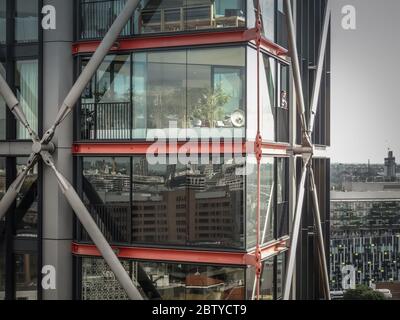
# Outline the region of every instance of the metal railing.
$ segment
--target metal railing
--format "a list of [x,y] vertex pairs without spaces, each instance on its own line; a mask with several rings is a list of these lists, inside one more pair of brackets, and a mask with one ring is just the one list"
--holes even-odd
[[[80,0],[80,13],[81,17],[80,32],[80,39],[97,39],[103,37],[109,29],[119,13],[120,13],[125,5],[127,0],[120,0],[90,1],[86,1]],[[121,33],[121,36],[127,36],[133,34],[133,17]]]
[[80,118],[81,116],[81,139],[86,140],[126,140],[131,138],[131,104],[128,102],[124,103],[83,103],[81,107]]
[[[228,28],[242,28],[246,26],[246,21],[244,9],[244,0],[241,6],[237,7],[234,5],[218,15],[217,10],[219,0],[213,1],[205,1],[196,5],[189,6],[185,4],[175,7],[168,6],[168,0],[165,0],[156,6],[149,4],[142,4],[136,16],[132,16],[128,24],[123,30],[121,34],[122,37],[137,34],[159,33],[170,32],[178,32],[188,30],[198,30]],[[79,5],[81,20],[79,27],[79,37],[81,40],[94,39],[99,39],[103,37],[125,4],[127,0],[106,0],[102,1],[80,0]]]

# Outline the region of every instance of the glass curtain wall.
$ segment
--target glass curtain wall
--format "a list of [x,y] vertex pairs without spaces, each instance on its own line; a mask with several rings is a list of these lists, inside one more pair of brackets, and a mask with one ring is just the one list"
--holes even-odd
[[15,0],[15,19],[14,17],[15,25],[15,41],[19,43],[34,42],[38,42],[38,28],[39,24],[38,19],[38,0]]
[[[107,237],[114,243],[134,243],[209,247],[244,248],[244,237],[243,233],[244,215],[243,201],[244,197],[244,180],[239,172],[243,164],[236,164],[232,158],[210,159],[195,160],[187,165],[177,164],[171,160],[165,164],[150,164],[145,156],[129,158],[95,158],[87,157],[83,159],[83,190],[86,204]],[[80,240],[89,241],[84,231]]]
[[[83,140],[117,140],[166,138],[205,137],[234,137],[243,138],[246,121],[245,112],[245,50],[242,46],[228,48],[178,50],[118,55],[108,56],[83,94],[81,102],[81,130],[80,135]],[[89,61],[85,58],[82,62],[82,68]]]
[[[0,141],[6,139],[6,113],[7,107],[4,98],[0,95]],[[3,76],[4,79],[6,79],[6,70],[5,70],[3,62],[0,61],[0,75]],[[1,56],[0,58],[1,60]]]
[[[261,115],[261,134],[264,141],[287,143],[289,142],[289,112],[290,108],[289,89],[289,67],[276,59],[263,53],[260,62],[260,86],[262,89],[260,93]],[[247,48],[247,64],[248,72],[247,83],[247,104],[248,106],[247,115],[249,123],[257,123],[257,80],[254,76],[254,72],[257,68],[257,51],[251,48]],[[257,126],[248,126],[247,131],[247,137],[255,137],[257,132]]]
[[6,42],[6,16],[7,18],[6,11],[6,0],[0,0],[0,45],[5,44]]
[[[15,71],[15,88],[17,93],[17,97],[26,116],[32,128],[37,132],[38,126],[38,60],[20,60],[16,62]],[[17,125],[17,139],[29,139],[29,135],[24,127],[18,122]]]
[[[37,238],[38,234],[38,167],[37,165],[29,171],[26,179],[18,195],[14,217],[15,235],[17,238],[32,239]],[[28,158],[16,158],[17,176],[24,169]]]
[[[142,0],[133,16],[121,33],[122,37],[137,34],[167,33],[187,31],[196,31],[231,28],[244,28],[246,25],[245,0]],[[81,21],[79,26],[80,30],[79,35],[80,39],[97,39],[103,37],[125,5],[126,0],[79,0],[79,6]]]
[[[5,238],[5,229],[6,227],[4,218],[0,220],[0,300],[5,300],[5,257],[6,253]],[[6,158],[0,158],[0,200],[4,195],[6,191]]]
[[[238,267],[203,265],[181,264],[161,262],[147,262],[123,261],[123,264],[129,274],[136,279],[138,287],[142,294],[149,300],[245,300],[245,271],[243,267]],[[82,282],[80,287],[82,300],[126,300],[127,296],[107,266],[102,259],[92,258],[81,258],[82,268]]]
[[[288,187],[288,158],[276,158],[263,156],[261,164],[261,193],[260,204],[261,208],[260,221],[260,245],[264,245],[273,240],[281,238],[288,235],[289,212],[288,201],[288,196],[289,192]],[[257,201],[257,163],[255,157],[252,156],[248,158],[247,166],[246,193],[246,211],[247,217],[246,221],[247,235],[247,248],[250,249],[256,247],[256,234],[257,230],[256,223]]]

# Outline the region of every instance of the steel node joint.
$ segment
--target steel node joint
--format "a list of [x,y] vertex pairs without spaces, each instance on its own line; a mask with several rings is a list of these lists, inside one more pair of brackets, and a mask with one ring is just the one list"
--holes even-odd
[[258,133],[256,137],[255,145],[254,146],[255,154],[257,161],[261,161],[262,157],[262,137],[260,133]]

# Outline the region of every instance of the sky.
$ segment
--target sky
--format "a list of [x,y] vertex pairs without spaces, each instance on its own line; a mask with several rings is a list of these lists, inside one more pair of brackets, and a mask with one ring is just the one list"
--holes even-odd
[[[369,160],[373,163],[382,163],[390,147],[400,162],[400,65],[398,61],[400,50],[400,0],[331,0],[332,6],[332,64],[331,68],[332,84],[332,110],[331,125],[332,145],[330,152],[333,163],[365,163]],[[356,30],[343,30],[342,25],[342,20],[344,16],[341,12],[345,5],[353,5],[356,10]]]

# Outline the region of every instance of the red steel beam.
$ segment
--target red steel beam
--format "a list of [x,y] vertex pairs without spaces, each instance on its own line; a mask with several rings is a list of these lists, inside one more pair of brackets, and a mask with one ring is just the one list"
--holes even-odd
[[[162,35],[141,37],[119,39],[115,44],[111,50],[112,52],[139,50],[161,48],[165,48],[189,46],[209,45],[254,42],[256,39],[256,33],[254,29],[249,29],[247,30],[215,32],[214,31],[189,34]],[[74,55],[79,54],[89,54],[94,52],[100,43],[100,41],[80,41],[72,44],[72,52]],[[284,58],[287,56],[288,50],[263,37],[261,43],[261,48],[272,54]]]
[[[158,248],[127,247],[122,246],[112,246],[119,258],[124,259],[128,259],[152,261],[178,262],[181,263],[194,263],[215,264],[232,265],[245,266],[247,265],[252,266],[256,265],[255,252],[246,253],[228,252],[201,251],[193,250],[162,249]],[[79,256],[90,256],[99,257],[101,256],[95,245],[72,243],[72,254]],[[269,245],[261,249],[262,256],[263,260],[275,255],[287,249],[287,241],[283,240]]]
[[[94,155],[102,154],[106,155],[110,154],[129,155],[138,155],[147,154],[147,152],[155,152],[159,154],[205,154],[209,153],[214,154],[235,154],[239,153],[246,154],[250,154],[254,152],[254,142],[228,142],[212,143],[182,142],[176,144],[172,143],[167,143],[156,148],[154,146],[154,142],[143,142],[111,143],[93,142],[95,143],[74,143],[72,147],[72,153],[75,155]],[[262,148],[264,153],[267,154],[286,155],[288,147],[286,144],[263,143]]]

